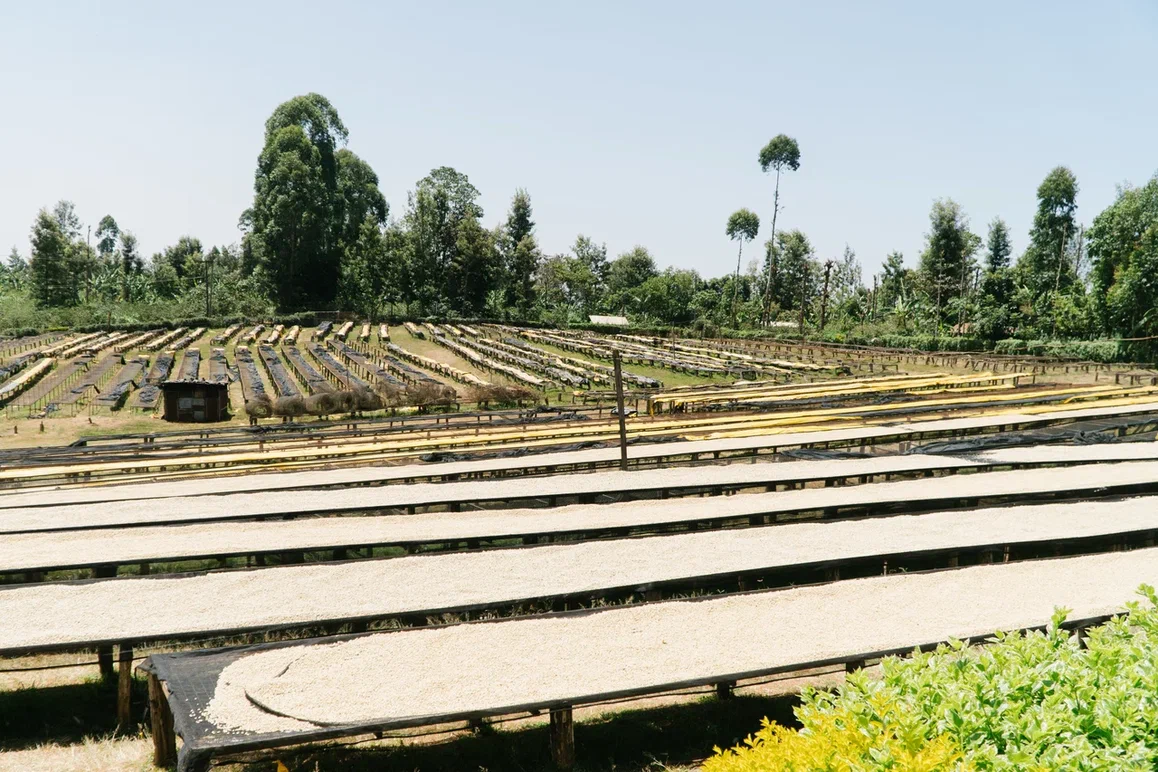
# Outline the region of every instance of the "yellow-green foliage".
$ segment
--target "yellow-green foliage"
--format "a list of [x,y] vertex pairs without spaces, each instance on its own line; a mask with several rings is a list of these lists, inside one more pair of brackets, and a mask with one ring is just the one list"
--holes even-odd
[[709,772],[865,771],[976,770],[980,772],[1045,772],[1055,770],[1082,772],[1158,771],[1158,592],[1146,585],[1139,588],[1147,603],[1126,603],[1130,613],[1087,631],[1084,640],[1063,628],[1066,610],[1058,610],[1045,632],[996,634],[988,646],[975,647],[956,641],[909,658],[885,658],[878,677],[856,672],[835,692],[805,689],[797,716],[803,728],[797,732],[768,724],[742,747],[718,753],[704,768]]
[[930,741],[926,737],[927,731],[882,694],[875,694],[855,706],[838,706],[825,711],[804,709],[801,716],[806,728],[798,731],[764,720],[763,727],[757,734],[746,739],[744,745],[728,750],[715,749],[717,754],[703,765],[705,772],[855,772],[885,770],[892,772],[968,772],[974,768],[962,763],[960,751],[947,736],[939,736]]

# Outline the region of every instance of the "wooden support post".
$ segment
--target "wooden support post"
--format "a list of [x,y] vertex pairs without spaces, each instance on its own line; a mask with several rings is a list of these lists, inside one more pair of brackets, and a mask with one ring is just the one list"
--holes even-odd
[[118,683],[117,706],[117,723],[120,730],[125,731],[131,728],[132,696],[133,647],[126,643],[121,643],[118,648]]
[[114,675],[113,654],[113,650],[111,646],[101,646],[97,648],[98,662],[98,668],[101,679],[107,681],[112,679]]
[[572,769],[576,760],[574,735],[573,712],[570,706],[550,710],[550,743],[551,757],[554,764],[558,769],[565,770]]
[[617,349],[613,353],[614,375],[617,407],[620,448],[620,470],[628,471],[627,443],[622,375],[621,356]]
[[716,683],[715,686],[715,691],[717,699],[724,700],[733,698],[733,688],[736,682],[728,681]]
[[154,752],[153,756],[154,766],[168,768],[173,766],[177,763],[176,741],[173,718],[164,690],[164,686],[155,674],[149,673],[148,680],[149,708]]

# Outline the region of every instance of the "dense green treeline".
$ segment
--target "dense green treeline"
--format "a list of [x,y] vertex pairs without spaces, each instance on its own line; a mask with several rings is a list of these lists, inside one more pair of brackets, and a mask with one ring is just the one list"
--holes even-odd
[[959,204],[949,198],[933,202],[923,249],[909,267],[901,253],[890,253],[867,282],[853,249],[823,260],[801,230],[776,230],[782,186],[802,165],[797,140],[780,134],[758,152],[758,166],[774,180],[768,234],[761,253],[744,266],[745,245],[756,242],[763,223],[758,208],[737,210],[721,233],[737,247],[734,271],[723,259],[714,278],[679,269],[661,270],[643,245],[611,258],[605,246],[582,234],[565,254],[545,255],[537,242],[531,195],[517,189],[503,218],[489,225],[479,203],[480,193],[464,172],[438,167],[416,183],[402,208],[387,205],[374,170],[346,145],[350,134],[332,104],[313,93],[284,102],[269,116],[255,172],[253,205],[239,216],[239,244],[209,246],[188,235],[146,260],[139,254],[135,237],[110,215],[86,229],[67,200],[37,214],[31,230],[31,252],[26,258],[15,249],[0,267],[0,329],[100,323],[146,323],[181,317],[223,315],[260,316],[298,311],[346,310],[371,318],[393,315],[506,319],[561,325],[581,323],[592,313],[626,314],[641,326],[693,326],[700,330],[764,330],[772,323],[820,337],[859,339],[920,333],[937,339],[957,336],[984,344],[1011,338],[1029,340],[1149,337],[1158,334],[1158,176],[1140,188],[1124,187],[1115,202],[1085,225],[1078,218],[1079,183],[1069,169],[1058,166],[1041,181],[1029,240],[1018,255],[1008,226],[999,217],[978,233]]

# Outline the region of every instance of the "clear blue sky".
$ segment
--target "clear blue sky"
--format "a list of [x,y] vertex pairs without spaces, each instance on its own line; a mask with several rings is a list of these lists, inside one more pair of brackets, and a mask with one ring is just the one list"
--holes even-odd
[[407,191],[434,166],[454,165],[480,189],[488,226],[500,221],[516,186],[530,190],[543,251],[563,252],[580,232],[606,243],[612,255],[643,243],[660,262],[719,276],[734,266],[735,250],[722,233],[728,214],[744,205],[760,213],[767,239],[773,186],[756,163],[758,149],[777,132],[795,136],[803,149],[801,169],[783,179],[780,227],[803,229],[823,257],[836,256],[849,243],[871,274],[889,250],[898,249],[915,265],[933,199],[952,196],[962,204],[979,233],[996,214],[1011,223],[1017,253],[1024,247],[1038,182],[1056,164],[1070,165],[1080,181],[1079,216],[1086,223],[1112,199],[1118,182],[1142,183],[1158,169],[1158,4],[1150,0],[999,2],[664,2],[496,3],[195,2],[191,3],[8,2],[0,13],[0,148],[0,247],[26,252],[35,211],[62,198],[73,200],[83,221],[93,225],[107,212],[136,234],[146,255],[190,233],[207,244],[236,242],[238,214],[251,202],[253,172],[266,117],[281,100],[314,90],[330,98],[350,130],[349,146],[377,170],[393,215],[403,213]]

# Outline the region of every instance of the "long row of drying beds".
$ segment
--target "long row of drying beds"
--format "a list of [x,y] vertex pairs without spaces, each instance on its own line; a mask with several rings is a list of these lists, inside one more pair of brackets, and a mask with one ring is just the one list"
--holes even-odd
[[[896,420],[923,413],[912,406],[821,410],[792,415],[739,415],[666,421],[661,425],[632,425],[627,434],[633,444],[702,436],[714,444],[694,453],[749,454],[805,447],[842,447],[1025,430],[1082,421],[1140,416],[1158,411],[1152,392],[1135,396],[1107,397],[1096,401],[1037,405],[956,405],[953,400],[940,400],[935,412],[955,417],[909,425]],[[457,455],[545,452],[567,445],[611,444],[618,439],[614,423],[581,422],[590,425],[538,428],[533,439],[524,431],[478,434],[456,432],[448,436],[414,437],[393,441],[357,442],[305,442],[294,448],[247,452],[199,453],[195,455],[0,469],[0,485],[56,485],[70,482],[158,479],[204,475],[236,474],[258,470],[311,468],[325,465],[400,462],[447,452]],[[661,445],[632,455],[636,463],[657,462],[676,457]],[[604,448],[577,464],[609,466],[618,463],[617,450]],[[552,467],[557,472],[567,467],[562,464]]]
[[[817,482],[830,486],[865,478],[941,473],[982,466],[1022,467],[1150,458],[1154,444],[1102,444],[1052,449],[1045,443],[1066,441],[1103,431],[1102,440],[1117,435],[1122,428],[1143,429],[1158,426],[1158,418],[1132,416],[1120,423],[1067,424],[1062,427],[1000,438],[1001,443],[1024,442],[1038,447],[1022,449],[1010,448],[964,457],[922,452],[927,446],[916,446],[909,455],[857,456],[838,464],[831,460],[813,460],[784,464],[666,466],[630,472],[593,471],[589,474],[554,475],[548,484],[532,473],[562,465],[582,467],[587,459],[607,456],[606,451],[578,451],[565,454],[387,467],[358,467],[229,477],[216,480],[198,479],[0,493],[0,510],[53,508],[56,513],[74,512],[86,521],[102,509],[60,509],[70,505],[112,504],[122,518],[144,501],[168,499],[166,514],[157,515],[151,507],[144,511],[146,522],[155,518],[180,519],[178,512],[196,505],[191,499],[200,496],[218,497],[209,505],[224,509],[238,502],[250,516],[316,511],[368,510],[416,512],[433,508],[480,508],[490,503],[541,502],[552,507],[558,502],[608,501],[630,497],[673,497],[761,488],[796,487]],[[715,460],[714,452],[695,441],[660,446],[668,454]],[[658,448],[632,448],[629,458],[641,459],[636,453]],[[230,494],[261,493],[260,497],[229,498]],[[367,490],[389,485],[389,490]],[[264,501],[267,508],[253,507]]]
[[[651,503],[651,509],[664,509],[666,522],[684,522],[699,513],[701,521],[796,510],[798,500],[813,509],[874,505],[889,485],[850,489],[831,488],[837,483],[899,477],[985,471],[1000,468],[1027,470],[1050,466],[1088,466],[1120,461],[1158,461],[1158,443],[1149,442],[1054,448],[1031,447],[986,451],[965,457],[925,455],[868,457],[839,460],[681,468],[450,483],[432,483],[383,487],[251,492],[5,508],[0,510],[0,535],[103,530],[246,520],[283,522],[292,517],[363,514],[387,515],[386,523],[411,522],[389,515],[435,509],[456,513],[466,509],[481,513],[466,522],[482,522],[482,512],[509,512],[515,502],[528,502],[540,507],[556,508],[570,501],[606,504],[593,510],[561,509],[568,517],[548,517],[566,527],[584,525],[583,512],[599,512],[590,529],[634,526],[634,522],[614,523],[613,512],[632,509],[630,498],[662,499],[684,498],[667,506]],[[1109,486],[1118,484],[1117,478],[1088,477],[1089,468],[1070,471],[1059,469],[992,476],[992,495],[999,496],[1034,488],[1039,478],[1048,487],[1056,484],[1080,486],[1088,482]],[[954,481],[917,483],[910,486],[919,494],[948,498],[965,495]],[[773,496],[720,497],[743,490],[794,489],[822,481],[829,490],[810,488]],[[1119,470],[1144,470],[1151,465],[1141,464]],[[426,542],[443,541],[436,535],[429,535]],[[685,498],[713,495],[708,501]],[[0,545],[0,556],[11,541]],[[8,571],[0,560],[0,572]]]
[[[736,398],[741,405],[743,395],[762,394],[771,387],[776,395],[776,400],[759,402],[761,411],[846,406],[884,400],[900,403],[916,397],[952,394],[979,405],[995,401],[1022,400],[1024,404],[1054,400],[1082,399],[1144,393],[1144,389],[1125,389],[1109,386],[1079,386],[1063,388],[1015,389],[1015,376],[964,376],[931,375],[859,379],[820,385],[802,384],[769,387],[759,383],[704,388],[686,387],[666,395],[671,399],[687,400]],[[448,414],[430,417],[413,416],[345,422],[341,429],[328,422],[318,425],[294,424],[271,427],[236,427],[232,429],[204,429],[191,436],[187,433],[138,436],[150,451],[157,451],[162,443],[177,449],[202,450],[223,444],[239,445],[239,449],[260,442],[273,444],[305,434],[311,440],[323,435],[330,439],[353,436],[365,437],[431,426],[461,424],[473,430],[481,423],[527,421],[527,412],[507,413]],[[93,452],[93,446],[103,447],[109,453],[126,450],[124,440],[92,438],[67,448],[49,449],[49,457],[87,456]],[[0,452],[3,462],[16,464],[34,461],[26,451]],[[575,408],[566,412],[585,417],[591,414],[587,408]]]
[[[0,451],[0,463],[13,466],[73,463],[100,456],[100,460],[131,459],[149,454],[249,449],[260,445],[267,450],[285,443],[378,438],[456,428],[472,432],[497,426],[532,428],[537,424],[572,425],[575,420],[608,419],[608,408],[574,407],[564,410],[559,408],[510,411],[462,412],[370,418],[353,420],[283,424],[268,426],[239,426],[108,437],[86,437],[68,446]],[[956,376],[905,377],[897,379],[866,379],[845,385],[797,386],[783,392],[778,409],[851,406],[868,399],[924,393],[928,391],[967,393],[970,382]],[[1001,404],[1039,404],[1087,398],[1139,394],[1147,392],[1100,386],[1019,390],[1015,395],[1000,395]],[[749,390],[759,385],[709,389],[730,394],[734,389]],[[702,394],[703,390],[691,389],[676,393]],[[914,405],[905,409],[913,412],[921,407]],[[669,420],[660,425],[677,426]]]
[[[301,565],[40,583],[0,588],[0,611],[7,622],[0,632],[0,654],[7,656],[162,641],[201,639],[250,633],[516,608],[531,604],[618,597],[638,592],[685,591],[689,586],[714,588],[746,577],[750,585],[779,585],[817,577],[818,570],[850,574],[911,570],[949,562],[991,562],[995,553],[1002,562],[1065,550],[1087,552],[1125,544],[1152,544],[1158,525],[1158,498],[1145,495],[1121,498],[1124,490],[1154,493],[1158,487],[1158,464],[1127,476],[1134,484],[1075,490],[1052,486],[1052,495],[1080,500],[1027,504],[1040,489],[997,497],[1010,502],[999,506],[943,511],[944,500],[929,500],[913,514],[846,518],[830,521],[736,522],[736,528],[486,549]],[[970,486],[978,499],[984,480]],[[898,493],[897,505],[912,505]]]
[[862,579],[815,587],[554,614],[535,618],[359,635],[329,642],[289,643],[179,655],[153,655],[146,664],[159,711],[153,728],[159,752],[168,760],[174,751],[173,724],[185,742],[179,753],[179,772],[207,770],[215,756],[313,741],[516,714],[551,712],[552,750],[563,767],[574,759],[572,707],[713,684],[722,693],[741,680],[835,664],[851,665],[953,639],[984,639],[996,629],[1021,629],[1046,625],[1056,605],[1069,607],[1075,624],[1091,624],[1122,610],[1123,600],[1158,571],[1158,549],[1135,552]]
[[[12,560],[48,549],[66,557],[81,548],[99,565],[102,553],[116,561],[188,557],[198,543],[259,553],[261,540],[274,539],[280,551],[331,550],[328,559],[339,558],[377,529],[395,530],[380,542],[413,547],[432,544],[468,549],[514,538],[533,544],[543,539],[620,537],[607,541],[352,562],[325,566],[295,566],[164,577],[104,579],[8,588],[0,592],[3,618],[26,621],[11,627],[0,647],[5,654],[121,644],[122,682],[126,683],[134,647],[143,642],[288,627],[314,627],[500,608],[508,611],[530,601],[545,603],[700,587],[710,589],[813,579],[817,570],[849,574],[878,571],[883,562],[895,568],[928,568],[996,555],[1013,560],[1066,550],[1080,552],[1151,543],[1156,526],[1150,501],[1010,509],[1009,504],[1049,498],[1070,499],[1144,493],[1158,488],[1158,463],[1139,462],[976,474],[944,480],[918,480],[696,500],[649,501],[543,509],[352,518],[321,518],[292,523],[231,523],[68,532],[57,545],[36,533],[14,538]],[[945,506],[976,505],[987,502],[1004,507],[990,512],[966,513],[801,525],[749,526],[818,515],[846,517],[902,511],[927,513]],[[1081,449],[1090,461],[1153,457],[1141,445]],[[832,479],[860,479],[872,459],[848,459]],[[1027,448],[1000,452],[1021,455],[1019,465],[1036,451],[1042,464],[1058,459],[1057,448]],[[2,518],[44,515],[53,508],[4,512]],[[778,472],[801,466],[801,480],[817,479],[800,463],[771,465]],[[190,751],[199,747],[193,726],[183,723]],[[722,525],[745,527],[731,532],[687,533]],[[157,725],[158,752],[167,753],[165,726]],[[645,539],[624,537],[675,530],[683,533]],[[75,558],[65,557],[39,568],[63,567]],[[778,555],[768,551],[773,543],[794,548]],[[290,733],[272,743],[298,742],[301,736]],[[402,588],[401,597],[382,594],[382,587]],[[224,597],[242,602],[231,615]],[[293,587],[291,602],[273,595]],[[983,469],[993,468],[997,457],[981,461]],[[419,586],[429,594],[419,597],[407,591]],[[730,467],[708,467],[726,474]]]
[[[714,497],[620,502],[593,507],[582,505],[557,506],[559,500],[538,502],[548,507],[385,516],[373,497],[383,491],[358,489],[335,493],[303,491],[272,508],[264,494],[236,494],[185,499],[140,500],[137,511],[118,511],[116,505],[70,505],[0,511],[0,575],[33,574],[40,580],[45,572],[91,568],[98,574],[115,574],[116,567],[199,559],[296,555],[323,552],[319,559],[332,559],[330,553],[393,547],[415,552],[512,541],[530,543],[687,530],[744,522],[793,519],[805,516],[847,517],[866,512],[920,511],[967,502],[1028,500],[1045,497],[1071,499],[1097,492],[1129,493],[1147,490],[1158,469],[1158,447],[1154,442],[1067,448],[1021,448],[984,452],[971,457],[892,457],[699,468],[700,483],[677,492]],[[963,472],[977,473],[1009,468],[976,480],[919,479],[841,488],[803,488],[810,481],[860,481]],[[632,473],[580,475],[609,489],[631,490]],[[798,489],[775,494],[721,496],[737,487]],[[547,488],[573,483],[575,476],[536,480]],[[646,475],[672,480],[677,469]],[[341,496],[350,498],[345,507],[327,499]],[[185,514],[173,516],[175,501]]]
[[[589,421],[610,420],[603,410],[579,408],[566,411],[502,411],[482,413],[455,413],[369,419],[355,421],[276,425],[272,427],[239,427],[129,436],[124,438],[87,438],[71,446],[26,450],[0,451],[0,464],[10,467],[76,464],[91,461],[134,460],[147,457],[173,457],[181,454],[272,449],[294,445],[372,440],[405,435],[460,432],[477,433],[497,427],[518,427],[523,433],[538,427],[574,431],[577,426],[589,431],[599,428]],[[865,379],[857,388],[814,387],[809,391],[795,391],[776,407],[781,411],[780,420],[830,418],[838,415],[832,408],[853,408],[867,397],[877,401],[883,396],[896,401],[882,413],[882,407],[874,407],[866,414],[876,416],[898,413],[910,415],[964,408],[1005,408],[1153,395],[1154,390],[1099,387],[1040,388],[1015,390],[1003,389],[996,394],[962,396],[959,388],[947,401],[943,393],[923,394],[921,383],[934,382],[942,391],[948,378],[917,380],[907,379],[903,387]],[[632,419],[632,430],[647,428],[727,430],[732,420],[713,417],[703,421]],[[911,387],[922,400],[897,402],[898,393],[908,394]],[[739,417],[737,424],[747,426],[759,417]],[[805,408],[818,408],[822,411],[800,412]],[[865,416],[864,412],[852,412],[852,416]]]
[[366,635],[338,642],[317,642],[198,654],[152,656],[145,666],[152,674],[150,689],[180,720],[175,725],[158,709],[153,735],[164,763],[178,729],[184,739],[179,769],[206,769],[215,755],[249,749],[276,747],[320,739],[523,712],[551,711],[555,761],[565,767],[574,758],[571,707],[607,699],[658,693],[694,684],[730,685],[741,679],[841,662],[851,663],[944,640],[986,636],[996,629],[1018,629],[1044,624],[1058,605],[1080,618],[1099,618],[1118,610],[1139,584],[1152,582],[1158,567],[1158,549],[847,581],[826,585],[707,600],[658,603],[558,616]]
[[[4,465],[11,468],[67,464],[82,465],[89,461],[118,462],[149,458],[173,458],[194,453],[198,455],[268,451],[326,443],[327,447],[339,444],[413,440],[410,434],[425,434],[425,439],[470,437],[475,445],[504,439],[582,441],[587,434],[615,429],[612,417],[581,410],[528,418],[528,414],[447,416],[422,419],[412,417],[363,422],[352,428],[284,426],[275,431],[242,429],[208,433],[195,439],[179,436],[175,442],[119,443],[94,445],[88,440],[81,446],[34,452],[19,450],[0,453]],[[919,393],[928,382],[949,388],[960,379],[939,377],[934,379],[906,380],[908,387],[866,382],[856,389],[846,388],[836,396],[829,394],[822,405],[813,403],[808,393],[788,395],[775,421],[828,420],[843,415],[860,418],[901,413],[908,415],[951,409],[1008,407],[1094,399],[1109,399],[1154,394],[1144,389],[1126,389],[1074,387],[1011,391],[1003,388],[999,394],[969,394],[947,399],[939,392],[917,405],[909,401],[899,406],[860,405],[864,392],[895,397],[911,387]],[[635,418],[632,422],[633,433],[688,430],[727,431],[738,428],[767,426],[767,416],[750,415],[727,418],[661,419]],[[426,443],[428,448],[437,449],[438,443]]]

